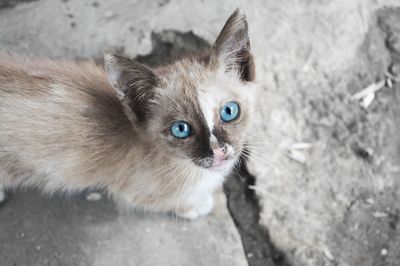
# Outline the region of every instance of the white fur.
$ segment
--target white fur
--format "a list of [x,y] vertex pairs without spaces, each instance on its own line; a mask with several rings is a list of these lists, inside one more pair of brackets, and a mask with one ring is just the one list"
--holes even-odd
[[187,211],[182,213],[177,212],[181,217],[192,220],[197,218],[208,214],[212,211],[214,204],[212,193],[207,193],[203,194],[199,194],[191,195],[190,196],[186,198],[188,204],[189,204],[193,207]]
[[207,125],[210,131],[211,133],[214,127],[214,111],[215,109],[219,109],[218,103],[213,95],[209,92],[201,91],[200,96],[199,94],[201,108],[204,116],[206,120]]
[[224,180],[224,178],[227,173],[226,171],[217,171],[201,170],[201,176],[196,184],[192,186],[190,190],[186,193],[185,198],[185,202],[191,207],[183,212],[178,211],[177,214],[182,217],[188,219],[195,219],[201,216],[209,214],[212,210],[214,205],[213,196],[213,192],[219,187],[221,187]]

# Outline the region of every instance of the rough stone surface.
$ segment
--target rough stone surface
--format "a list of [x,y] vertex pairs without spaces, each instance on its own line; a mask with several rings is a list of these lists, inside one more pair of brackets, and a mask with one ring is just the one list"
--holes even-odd
[[[258,132],[266,131],[254,137],[253,158],[250,162],[249,170],[258,177],[255,189],[262,201],[261,223],[268,227],[272,241],[283,251],[292,265],[397,265],[400,260],[399,237],[400,192],[399,153],[399,86],[395,84],[394,89],[384,88],[375,95],[375,99],[368,109],[361,108],[357,101],[351,100],[351,95],[373,83],[385,79],[384,74],[397,60],[400,14],[389,1],[298,1],[282,12],[285,5],[276,4],[274,11],[267,12],[265,25],[273,25],[272,43],[267,42],[264,46],[265,55],[260,63],[262,71],[260,79],[264,96],[260,97]],[[289,158],[289,150],[292,144],[300,142],[311,143],[312,149],[297,151],[297,161]],[[272,17],[284,14],[279,25]]]

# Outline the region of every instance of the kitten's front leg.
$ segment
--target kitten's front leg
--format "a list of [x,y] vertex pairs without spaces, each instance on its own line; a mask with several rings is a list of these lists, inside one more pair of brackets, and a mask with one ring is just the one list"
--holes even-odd
[[197,218],[201,216],[204,216],[208,214],[213,210],[214,202],[213,196],[212,193],[206,193],[202,194],[189,195],[184,199],[185,203],[180,207],[176,210],[176,214],[181,217],[192,220]]

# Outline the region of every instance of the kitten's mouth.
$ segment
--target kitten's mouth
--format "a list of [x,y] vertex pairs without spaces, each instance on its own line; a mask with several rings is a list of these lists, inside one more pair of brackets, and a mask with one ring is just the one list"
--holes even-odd
[[221,170],[225,169],[231,165],[234,160],[235,159],[229,158],[217,160],[215,158],[211,157],[207,158],[206,158],[198,160],[195,161],[195,164],[200,167],[203,168],[211,170]]
[[224,170],[226,170],[231,167],[234,161],[234,159],[232,158],[225,158],[227,159],[219,160],[213,160],[213,162],[211,166],[208,168],[211,170],[219,171]]
[[199,166],[199,167],[208,169],[209,168],[213,166],[213,159],[212,157],[208,157],[206,158],[194,160],[195,165]]
[[211,168],[212,167],[217,167],[226,165],[229,161],[226,157],[226,159],[216,159],[214,156],[212,164]]

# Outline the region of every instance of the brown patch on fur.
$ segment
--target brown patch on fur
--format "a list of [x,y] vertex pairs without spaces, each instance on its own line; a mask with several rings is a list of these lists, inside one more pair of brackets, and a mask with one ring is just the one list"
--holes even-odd
[[[92,63],[77,64],[73,62],[54,62],[45,60],[31,61],[2,58],[0,62],[0,80],[7,82],[2,82],[0,88],[0,107],[2,111],[0,115],[0,144],[2,156],[8,156],[13,153],[20,154],[21,161],[28,161],[34,165],[43,165],[43,170],[37,172],[38,176],[47,175],[61,167],[63,157],[66,167],[70,163],[72,179],[78,184],[88,184],[93,183],[94,179],[84,177],[101,171],[101,167],[111,166],[125,155],[134,132],[124,112],[123,107],[108,83],[104,72]],[[57,160],[51,159],[55,169],[45,169],[44,161],[57,156],[62,156]]]
[[28,165],[20,160],[17,156],[9,154],[5,154],[2,152],[0,152],[0,175],[2,172],[4,176],[1,178],[5,179],[1,182],[5,188],[12,185],[10,184],[21,184],[29,180],[32,176],[36,175],[33,167]]
[[148,115],[151,111],[151,101],[155,95],[154,89],[160,84],[160,80],[152,70],[139,63],[117,55],[105,55],[105,68],[109,75],[111,83],[121,100],[127,104],[136,115],[138,121],[142,122],[149,118]]

